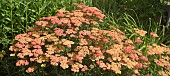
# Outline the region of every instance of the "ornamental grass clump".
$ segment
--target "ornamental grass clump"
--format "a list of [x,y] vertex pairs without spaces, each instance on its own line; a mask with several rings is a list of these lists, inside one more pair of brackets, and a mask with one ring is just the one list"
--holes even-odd
[[[33,72],[37,69],[41,68],[45,68],[51,65],[54,67],[61,67],[62,69],[69,70],[73,72],[84,72],[89,71],[96,68],[99,68],[104,71],[111,71],[116,74],[122,74],[122,68],[126,67],[126,68],[134,71],[134,74],[139,75],[138,69],[147,68],[150,63],[147,56],[144,56],[141,51],[136,48],[134,43],[131,39],[126,39],[126,35],[118,29],[113,26],[110,26],[110,30],[104,30],[97,28],[101,22],[103,22],[104,15],[101,11],[94,7],[90,7],[80,4],[74,3],[79,8],[76,10],[68,11],[64,9],[57,10],[57,15],[53,16],[44,17],[40,18],[40,21],[35,21],[36,25],[33,27],[26,33],[15,36],[14,43],[9,49],[13,52],[11,56],[15,55],[19,58],[15,65],[19,67],[23,66],[27,67],[26,72],[28,73]],[[139,35],[144,36],[147,32],[143,32],[138,29],[134,29]],[[142,42],[139,37],[136,41],[138,43]],[[151,53],[148,51],[149,56],[158,53]],[[153,33],[151,34],[155,37],[158,37]],[[155,62],[159,62],[156,59]],[[163,66],[168,66],[167,64]]]

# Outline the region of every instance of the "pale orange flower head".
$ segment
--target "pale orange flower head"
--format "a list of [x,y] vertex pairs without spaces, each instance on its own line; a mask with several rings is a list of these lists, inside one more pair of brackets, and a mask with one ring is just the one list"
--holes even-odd
[[139,38],[140,37],[136,38],[135,42],[138,43],[144,42]]
[[145,36],[145,35],[147,32],[143,30],[137,29],[139,28],[134,28],[134,31],[141,36]]
[[150,32],[150,35],[154,38],[160,37],[154,32]]
[[28,73],[34,72],[35,71],[35,67],[30,67],[25,71]]

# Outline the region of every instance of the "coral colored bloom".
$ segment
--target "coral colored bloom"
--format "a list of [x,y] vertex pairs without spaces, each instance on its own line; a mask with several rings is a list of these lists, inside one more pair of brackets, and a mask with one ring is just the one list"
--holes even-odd
[[75,72],[79,72],[79,68],[77,64],[73,64],[71,70],[71,71]]
[[73,45],[74,43],[75,42],[71,41],[65,39],[60,40],[64,43],[62,44],[65,45],[70,48],[72,43]]
[[150,32],[150,35],[154,38],[159,37],[155,32]]
[[28,65],[29,63],[26,59],[25,61],[25,65]]
[[134,27],[135,32],[141,36],[145,36],[145,35],[147,32],[146,31],[135,28]]
[[63,7],[62,9],[55,11],[62,14],[62,13],[69,12],[67,11],[66,11]]
[[48,22],[46,21],[36,21],[36,25],[41,26],[47,26],[48,24]]
[[155,58],[154,62],[159,66],[160,66],[164,67],[166,65],[160,60],[156,60]]
[[18,60],[16,64],[16,66],[28,65],[30,63],[26,60]]
[[106,38],[103,39],[104,42],[108,42],[109,40]]
[[168,66],[167,65],[166,70],[170,70],[170,66]]
[[35,68],[33,67],[29,67],[26,71],[27,73],[34,72]]
[[64,17],[66,15],[62,13],[57,14],[56,16],[60,17]]
[[146,74],[145,76],[150,76],[150,74]]
[[36,21],[36,25],[41,26],[42,24],[42,22],[40,21]]
[[124,48],[125,52],[130,53],[131,53],[133,48],[129,47],[126,47]]
[[134,66],[137,68],[143,68],[143,67],[142,63],[139,63]]
[[60,66],[64,69],[68,68],[69,67],[67,63],[61,63]]
[[18,57],[23,59],[25,55],[22,53],[18,53],[17,55]]
[[54,31],[57,36],[63,36],[64,34],[64,30],[59,28],[55,28]]
[[85,64],[81,70],[83,72],[89,69],[87,67]]
[[136,38],[135,42],[138,43],[144,42],[139,38],[140,37]]
[[148,58],[144,56],[141,56],[140,59],[144,61],[148,61]]
[[69,27],[73,26],[69,23],[66,25]]
[[35,59],[34,58],[30,58],[30,61],[35,61]]

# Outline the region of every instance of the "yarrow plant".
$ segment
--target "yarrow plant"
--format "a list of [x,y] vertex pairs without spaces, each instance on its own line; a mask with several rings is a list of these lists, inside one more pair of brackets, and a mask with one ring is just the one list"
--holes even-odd
[[[104,30],[97,28],[100,22],[103,22],[104,14],[100,10],[95,7],[90,7],[80,4],[74,3],[79,8],[76,10],[68,11],[64,9],[57,10],[57,15],[53,16],[44,17],[40,18],[40,21],[35,21],[36,25],[30,29],[27,33],[17,35],[13,44],[9,49],[13,52],[11,55],[12,56],[16,55],[18,57],[18,61],[16,62],[16,66],[24,66],[28,67],[26,70],[27,73],[34,72],[39,66],[44,67],[48,65],[57,66],[63,69],[68,69],[74,72],[85,72],[95,68],[99,68],[105,71],[111,71],[117,74],[121,74],[122,68],[125,67],[134,71],[134,75],[141,75],[138,71],[140,69],[149,67],[150,63],[147,56],[143,55],[141,51],[136,48],[133,41],[129,39],[126,39],[126,34],[121,31],[113,26],[110,26],[110,30]],[[167,67],[166,69],[169,69],[169,63],[165,61],[170,57],[164,57],[163,56],[164,60],[159,59],[154,61],[158,66]],[[166,51],[156,51],[157,45],[153,46],[148,46],[148,55],[158,54],[162,54]],[[145,36],[146,32],[138,29],[134,29],[136,33],[142,36]],[[138,37],[135,42],[136,43],[140,43],[143,41]],[[151,34],[154,38],[158,37],[153,31]],[[164,72],[160,72],[161,76]],[[167,50],[166,48],[161,50]]]

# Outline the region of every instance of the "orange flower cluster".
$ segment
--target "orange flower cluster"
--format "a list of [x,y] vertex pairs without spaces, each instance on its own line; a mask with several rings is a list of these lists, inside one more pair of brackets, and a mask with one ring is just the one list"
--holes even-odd
[[150,32],[150,35],[154,38],[160,37],[154,32]]
[[[44,17],[40,18],[41,21],[39,21],[35,22],[37,26],[31,28],[30,31],[24,34],[19,34],[15,37],[15,41],[13,45],[8,49],[14,52],[15,53],[10,55],[12,56],[16,55],[21,59],[17,61],[16,66],[22,66],[31,64],[35,62],[41,64],[46,62],[50,62],[51,65],[58,66],[59,62],[62,68],[65,69],[71,66],[72,68],[71,70],[78,73],[80,68],[83,71],[85,71],[89,68],[85,65],[81,64],[84,57],[88,54],[89,54],[88,47],[89,42],[85,39],[80,37],[79,30],[80,25],[84,25],[85,23],[85,26],[92,25],[97,25],[99,21],[101,23],[104,16],[101,11],[94,7],[88,7],[82,4],[78,4],[76,3],[74,4],[80,8],[80,10],[74,10],[70,12],[64,9],[57,10],[58,13],[54,16]],[[76,45],[74,50],[68,51],[66,50],[73,48],[72,45],[73,45],[78,41],[77,38],[80,38],[80,42],[76,48]],[[28,72],[33,72],[36,68],[31,66],[25,71]],[[86,31],[90,32],[92,31],[85,30],[84,31],[80,31],[80,32],[84,32]],[[74,38],[73,42],[70,38]],[[89,34],[90,37],[93,34]],[[66,37],[69,39],[64,38],[62,37]],[[82,46],[85,45],[87,46]],[[66,54],[68,55],[63,55]],[[78,62],[73,62],[76,61]]]
[[170,54],[170,48],[168,48],[165,46],[164,45],[162,46],[156,44],[152,44],[152,45],[147,47],[148,51],[147,50],[148,55],[156,55],[154,54],[160,55],[165,53]]
[[170,65],[170,56],[169,58],[170,52],[170,48],[162,44],[162,46],[154,44],[151,45],[153,46],[148,46],[147,51],[148,49],[148,55],[152,56],[157,55],[159,55],[159,58],[155,58],[154,61],[156,64],[156,65],[161,67],[165,69],[163,70],[159,70],[159,72],[158,73],[162,76],[169,76],[170,74],[169,75]]
[[141,36],[145,36],[145,35],[147,32],[143,30],[137,29],[139,28],[134,28],[134,30],[137,34]]
[[[70,12],[64,9],[56,10],[58,11],[55,11],[59,13],[54,16],[44,17],[43,17],[39,20],[47,20],[45,21],[37,21],[36,24],[40,26],[47,26],[47,24],[54,24],[58,24],[58,26],[63,26],[65,25],[69,27],[70,28],[74,26],[80,26],[81,24],[85,24],[89,25],[91,24],[96,25],[99,23],[97,22],[102,22],[102,18],[103,19],[105,15],[103,14],[102,13],[100,10],[95,7],[88,7],[82,4],[79,4],[75,3],[75,5],[76,5],[81,9],[79,10],[74,10]],[[50,20],[50,23],[49,22]]]
[[158,71],[159,75],[164,76],[169,76],[169,71]]
[[[34,72],[37,68],[36,66],[40,65],[45,68],[45,65],[49,65],[58,66],[64,69],[70,68],[71,71],[76,72],[84,72],[94,68],[100,68],[106,71],[110,70],[117,74],[121,74],[122,67],[124,66],[128,68],[134,70],[135,75],[140,75],[138,69],[146,68],[149,63],[148,58],[142,54],[142,52],[138,50],[135,46],[133,41],[129,39],[125,39],[126,37],[124,33],[118,29],[113,26],[109,26],[111,30],[102,30],[94,27],[100,23],[104,17],[101,11],[94,7],[90,7],[80,4],[75,3],[76,6],[79,7],[79,10],[74,10],[70,12],[64,9],[57,10],[57,14],[55,16],[43,17],[39,21],[35,22],[36,26],[32,27],[27,33],[23,34],[18,34],[15,38],[14,44],[9,48],[19,59],[16,63],[16,66],[29,66],[26,71],[27,73]],[[156,54],[160,54],[164,53],[167,49],[161,47],[157,45],[148,46],[148,54],[151,55]],[[145,36],[146,32],[135,28],[135,32],[141,36]],[[137,38],[135,42],[137,43],[142,42],[141,38]],[[156,63],[160,63],[163,61],[155,60]],[[159,65],[164,66],[169,67],[169,65]],[[158,48],[160,51],[159,53],[157,50]],[[165,52],[170,53],[167,51]]]

